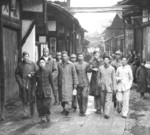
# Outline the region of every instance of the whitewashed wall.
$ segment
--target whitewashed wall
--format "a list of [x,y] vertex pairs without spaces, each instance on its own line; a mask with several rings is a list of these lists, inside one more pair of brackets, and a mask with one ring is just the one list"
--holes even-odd
[[36,45],[34,44],[36,44],[35,35],[36,37],[35,33],[36,35],[35,30],[35,25],[32,30],[27,39],[22,48],[22,52],[25,51],[27,51],[30,55],[30,60],[34,61],[35,62],[36,62],[38,58],[38,54]]

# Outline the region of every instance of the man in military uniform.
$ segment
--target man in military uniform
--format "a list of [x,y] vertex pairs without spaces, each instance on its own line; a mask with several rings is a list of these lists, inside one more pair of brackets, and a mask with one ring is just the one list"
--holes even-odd
[[78,61],[75,65],[76,70],[78,77],[78,82],[79,82],[77,86],[77,95],[78,103],[80,111],[80,116],[85,116],[86,114],[87,107],[88,101],[88,94],[89,82],[87,74],[89,66],[89,64],[88,63],[84,61],[84,55],[81,53],[79,53],[78,56]]
[[93,58],[90,62],[90,64],[89,71],[93,73],[92,74],[90,84],[90,90],[89,94],[93,96],[94,96],[95,104],[95,106],[96,112],[94,113],[101,114],[101,104],[100,93],[101,89],[98,84],[97,81],[98,70],[101,65],[103,65],[103,60],[104,59],[100,58],[100,52],[96,51],[93,52],[94,57]]
[[75,53],[74,55],[73,53],[70,57],[70,61],[73,63],[75,63],[77,58],[76,57]]
[[[72,110],[73,108],[75,112],[77,108],[77,96],[75,95],[73,95],[72,106]],[[72,54],[70,60],[74,65],[76,63],[76,59],[77,59],[75,54]]]
[[[121,58],[122,54],[122,52],[118,50],[117,52],[116,50],[115,56],[115,60],[111,62],[111,65],[115,68],[115,72],[118,68],[118,67],[122,66]],[[114,92],[113,97],[114,107],[116,108],[119,113],[121,111],[121,107],[122,107],[121,103],[118,102],[116,98],[116,94]]]
[[117,69],[117,68],[121,66],[122,65],[121,58],[122,54],[121,51],[116,51],[115,56],[115,60],[111,62],[111,64],[115,69],[116,71]]
[[[35,97],[34,89],[35,83],[35,82],[32,76],[34,75],[35,71],[39,70],[38,69],[37,65],[33,62],[29,60],[29,53],[27,52],[23,52],[23,59],[18,65],[15,72],[15,77],[18,84],[20,88],[19,95],[22,101],[23,105],[23,110],[24,118],[28,118],[30,115],[31,112],[31,116],[34,116]],[[29,109],[30,107],[30,113]]]
[[[58,76],[57,76],[54,81],[56,94],[56,103],[55,101],[54,105],[60,104],[62,100],[61,99],[61,90],[59,86],[58,85]],[[58,67],[58,64],[62,62],[61,57],[61,52],[57,52],[56,55],[56,61]]]

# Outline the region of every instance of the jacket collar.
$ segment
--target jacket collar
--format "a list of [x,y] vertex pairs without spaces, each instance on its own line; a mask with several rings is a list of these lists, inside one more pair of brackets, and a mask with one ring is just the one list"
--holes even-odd
[[30,64],[33,63],[29,60],[26,61],[26,63],[23,59],[22,62],[22,63],[26,64]]
[[67,60],[64,64],[62,60],[61,65],[64,65],[72,63],[72,62],[68,60],[68,62]]

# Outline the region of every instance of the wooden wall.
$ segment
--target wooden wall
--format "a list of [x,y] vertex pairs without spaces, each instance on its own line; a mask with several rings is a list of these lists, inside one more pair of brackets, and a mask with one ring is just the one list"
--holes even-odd
[[127,51],[135,49],[134,48],[134,30],[132,29],[125,29],[125,48],[123,48]]
[[145,61],[150,61],[150,26],[146,26],[148,27],[144,27],[143,30],[143,59],[147,60]]
[[18,90],[18,86],[15,79],[15,69],[17,65],[18,61],[18,45],[19,47],[18,42],[19,38],[18,35],[18,31],[16,30],[10,29],[12,28],[3,27],[3,43],[4,59],[5,75],[5,97],[6,103],[8,100],[12,100],[18,97],[19,92]]
[[2,95],[4,104],[11,100],[13,100],[18,97],[19,90],[15,78],[15,69],[19,60],[21,60],[21,57],[19,57],[21,53],[21,22],[20,18],[21,14],[21,2],[18,0],[17,1],[15,10],[11,10],[11,6],[9,2],[9,1],[2,0],[6,2],[6,3],[1,5],[2,11],[0,17],[1,22],[0,23],[0,38],[2,58],[0,62],[1,67],[2,71],[1,69],[2,84],[1,82],[2,88]]
[[134,49],[136,52],[141,54],[142,52],[143,46],[142,48],[143,42],[143,29],[141,28],[139,28],[135,29],[135,33],[134,31],[135,35],[134,33],[135,37],[134,42],[135,40],[134,45]]

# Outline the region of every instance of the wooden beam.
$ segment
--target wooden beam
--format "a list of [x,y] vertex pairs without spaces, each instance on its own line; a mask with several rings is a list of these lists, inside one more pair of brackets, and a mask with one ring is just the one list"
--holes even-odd
[[72,7],[68,9],[71,13],[93,13],[106,12],[110,12],[125,11],[132,11],[139,10],[139,7],[138,6],[130,5],[122,5],[124,6],[120,5],[122,6],[118,6],[106,7]]
[[142,18],[150,18],[150,15],[146,15],[148,16],[137,16],[131,17],[131,19],[135,19]]

